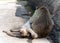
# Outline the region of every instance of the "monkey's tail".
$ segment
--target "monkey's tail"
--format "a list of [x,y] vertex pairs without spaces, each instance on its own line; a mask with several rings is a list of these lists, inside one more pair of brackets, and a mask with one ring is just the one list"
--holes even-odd
[[12,32],[19,32],[19,30],[9,30]]
[[20,36],[16,35],[9,31],[8,32],[6,31],[2,31],[5,33],[9,36],[14,37],[18,37]]

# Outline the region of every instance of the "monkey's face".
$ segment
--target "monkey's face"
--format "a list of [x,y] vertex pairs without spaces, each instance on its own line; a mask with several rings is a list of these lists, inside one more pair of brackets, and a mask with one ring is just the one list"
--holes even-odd
[[20,29],[20,32],[21,36],[25,36],[23,37],[28,36],[29,36],[29,34],[27,30],[25,29]]

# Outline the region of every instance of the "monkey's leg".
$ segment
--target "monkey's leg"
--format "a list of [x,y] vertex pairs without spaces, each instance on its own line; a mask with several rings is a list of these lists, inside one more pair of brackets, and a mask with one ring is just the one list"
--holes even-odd
[[30,28],[26,30],[30,33],[31,33],[32,38],[38,38],[38,34],[34,32],[31,28]]

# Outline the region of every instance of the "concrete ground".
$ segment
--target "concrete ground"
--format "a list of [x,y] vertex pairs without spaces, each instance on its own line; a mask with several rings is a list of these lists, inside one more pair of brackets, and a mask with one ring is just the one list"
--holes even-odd
[[[8,31],[10,29],[16,28],[22,26],[24,23],[25,21],[26,20],[20,17],[15,16],[17,8],[16,5],[17,7],[16,2],[17,1],[12,1],[14,2],[10,1],[6,2],[7,1],[2,0],[4,1],[0,1],[1,2],[0,5],[0,43],[50,43],[48,40],[43,38],[44,39],[36,39],[32,40],[25,38],[19,38],[11,37],[1,31],[5,30]],[[20,6],[22,7],[21,4]],[[23,12],[23,9],[22,10]]]

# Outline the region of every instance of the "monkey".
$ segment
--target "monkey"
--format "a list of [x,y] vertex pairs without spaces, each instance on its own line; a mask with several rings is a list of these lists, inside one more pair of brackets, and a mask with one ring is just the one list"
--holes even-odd
[[[52,19],[51,20],[51,16],[49,10],[44,6],[41,7],[35,11],[35,12],[31,18],[26,22],[28,23],[26,23],[22,26],[18,32],[22,33],[19,35],[26,37],[24,36],[29,36],[29,32],[31,34],[32,38],[42,38],[47,36],[52,29],[54,25],[54,23]],[[18,31],[11,30],[11,32],[16,32]],[[31,26],[30,24],[31,22]],[[32,27],[32,28],[31,29],[31,27]],[[8,32],[8,34],[9,34],[9,33]],[[10,33],[10,35],[11,35],[11,34]]]
[[60,0],[28,0],[28,6],[30,6],[33,11],[32,13],[34,13],[36,9],[41,8],[39,7],[43,6],[47,7],[51,15],[54,22],[54,26],[52,30],[49,35],[49,36],[53,43],[60,43],[59,38],[60,40],[60,34],[59,36],[60,32],[59,29],[60,31],[60,21],[59,23],[60,19]]
[[[34,38],[39,38],[37,37],[41,38],[46,37],[48,34],[52,29],[54,25],[54,23],[52,19],[51,20],[51,16],[49,10],[44,6],[41,7],[35,11],[35,12],[28,22],[27,23],[27,24],[24,25],[24,27],[27,27],[26,30],[26,31],[31,33],[33,39]],[[31,27],[29,26],[28,25],[30,21],[31,24],[32,22]],[[22,30],[19,31],[22,31],[25,29],[23,27]],[[32,30],[31,28],[32,26]]]
[[[53,22],[54,20],[54,25],[53,29],[50,34],[50,36],[53,42],[56,43],[60,43],[59,41],[60,37],[59,33],[60,31],[59,32],[60,28],[60,21],[59,23],[60,19],[60,0],[28,0],[28,4],[34,11],[35,13],[35,10],[41,7],[42,6],[43,6],[47,7],[49,11],[52,16]],[[27,28],[29,26],[28,24]],[[24,0],[24,1],[25,1],[26,0]],[[23,27],[23,26],[22,25],[22,27]],[[22,30],[23,30],[23,29],[22,28]],[[53,35],[52,36],[52,34],[53,34]],[[58,36],[59,36],[59,37],[58,38]]]

